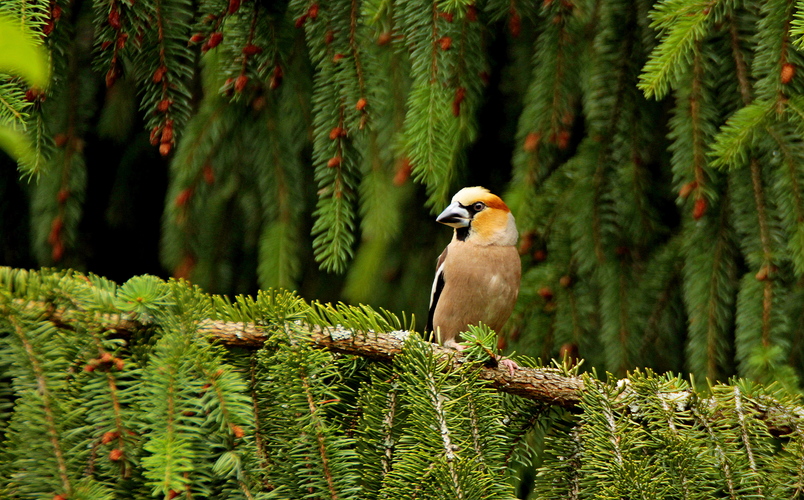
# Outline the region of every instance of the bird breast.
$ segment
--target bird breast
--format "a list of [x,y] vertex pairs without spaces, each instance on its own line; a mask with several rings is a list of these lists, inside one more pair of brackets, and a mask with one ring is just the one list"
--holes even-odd
[[453,336],[462,331],[466,331],[468,325],[475,324],[481,321],[496,331],[504,325],[512,311],[518,294],[521,272],[521,266],[519,256],[514,246],[478,245],[457,241],[453,241],[449,246],[443,270],[445,286],[435,311],[433,324],[448,336]]

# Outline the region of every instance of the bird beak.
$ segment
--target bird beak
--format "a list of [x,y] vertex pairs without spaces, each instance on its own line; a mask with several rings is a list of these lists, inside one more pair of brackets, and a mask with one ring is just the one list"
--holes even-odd
[[471,217],[469,211],[457,202],[453,202],[437,217],[436,221],[455,228],[468,227],[471,221]]

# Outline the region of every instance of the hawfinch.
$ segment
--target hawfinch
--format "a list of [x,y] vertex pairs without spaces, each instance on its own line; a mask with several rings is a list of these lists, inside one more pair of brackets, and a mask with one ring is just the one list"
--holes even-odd
[[434,332],[439,342],[446,347],[461,349],[459,333],[468,330],[468,326],[482,322],[498,332],[508,319],[514,307],[520,286],[521,262],[515,246],[518,236],[514,218],[506,204],[497,196],[480,186],[463,188],[452,199],[452,203],[436,218],[438,222],[455,228],[452,240],[438,259],[436,275],[432,288],[428,319],[427,330]]

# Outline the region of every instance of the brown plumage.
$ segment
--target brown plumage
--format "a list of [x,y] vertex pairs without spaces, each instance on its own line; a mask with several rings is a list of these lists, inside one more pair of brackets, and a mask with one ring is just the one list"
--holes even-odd
[[469,187],[461,190],[453,197],[452,202],[438,217],[437,221],[455,228],[453,239],[438,259],[436,276],[433,285],[428,318],[427,331],[434,331],[439,342],[445,346],[460,349],[460,332],[467,330],[469,325],[482,322],[498,332],[508,319],[513,309],[518,294],[521,274],[521,262],[515,246],[518,236],[513,215],[501,199],[482,187]]

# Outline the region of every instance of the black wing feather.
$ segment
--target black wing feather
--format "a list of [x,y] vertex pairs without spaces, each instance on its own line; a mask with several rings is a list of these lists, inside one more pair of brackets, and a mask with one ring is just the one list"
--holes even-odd
[[443,264],[447,256],[448,248],[446,248],[439,257],[437,264],[435,280],[433,287],[425,332],[433,332],[434,330],[433,320],[436,307],[445,284],[445,280],[443,270]]

